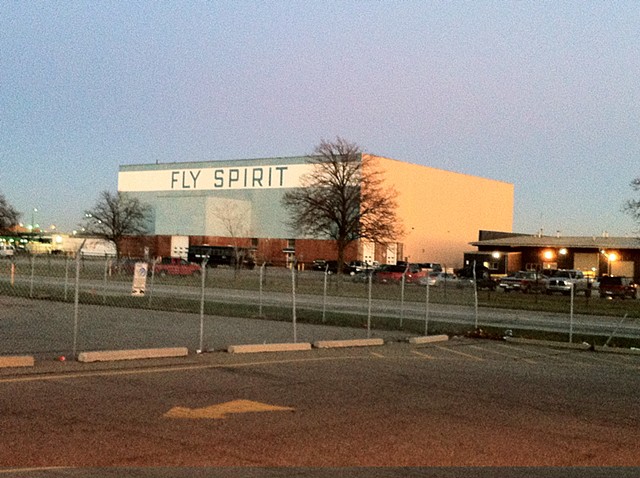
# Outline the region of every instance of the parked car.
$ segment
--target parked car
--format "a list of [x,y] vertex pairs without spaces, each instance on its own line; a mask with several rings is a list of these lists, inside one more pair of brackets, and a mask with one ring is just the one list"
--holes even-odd
[[[312,270],[324,272],[326,271],[329,274],[337,274],[338,270],[338,261],[334,260],[329,260],[317,259],[313,261]],[[342,274],[349,274],[353,275],[355,272],[353,268],[347,263],[343,263],[342,270]]]
[[499,287],[505,292],[520,291],[524,293],[537,292],[542,292],[546,290],[548,279],[548,277],[536,271],[519,271],[514,274],[502,278],[499,283]]
[[324,271],[326,270],[327,261],[323,259],[317,259],[313,261],[312,266],[312,270],[325,272]]
[[398,283],[402,281],[403,275],[406,283],[419,283],[421,279],[427,276],[427,272],[422,270],[418,264],[408,264],[404,263],[395,265],[383,264],[374,272],[374,280],[381,283]]
[[348,265],[350,274],[353,275],[373,269],[374,267],[373,265],[363,261],[357,260],[351,261]]
[[591,295],[588,278],[584,276],[583,272],[578,270],[560,269],[555,271],[554,271],[547,282],[546,289],[546,293],[550,295],[557,292],[561,293],[564,295],[569,295],[573,287],[575,295],[582,293],[588,297]]
[[427,276],[420,279],[419,283],[422,285],[429,285],[430,287],[434,287],[450,285],[455,285],[459,284],[459,278],[454,274],[443,272],[431,272]]
[[0,258],[8,258],[13,257],[15,253],[15,249],[13,245],[8,244],[4,242],[0,243]]
[[180,276],[199,276],[201,273],[201,266],[198,264],[192,263],[180,258],[168,258],[166,257],[161,259],[161,261],[157,262],[153,270],[155,275],[164,276],[169,275]]
[[637,284],[633,283],[632,278],[617,276],[604,276],[599,279],[599,293],[601,298],[613,298],[618,297],[622,299],[628,297],[633,299],[637,299]]
[[474,285],[479,290],[495,290],[499,283],[491,277],[490,269],[480,264],[476,264],[474,274],[474,268],[472,265],[468,265],[463,268],[454,270],[459,280],[461,285]]
[[443,269],[441,263],[436,263],[429,262],[425,263],[420,263],[418,264],[421,269],[426,270],[433,272],[442,272]]

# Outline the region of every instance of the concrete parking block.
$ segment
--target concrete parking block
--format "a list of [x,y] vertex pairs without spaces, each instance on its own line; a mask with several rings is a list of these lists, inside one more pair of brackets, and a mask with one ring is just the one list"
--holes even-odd
[[188,355],[188,349],[185,347],[176,347],[174,348],[163,348],[143,349],[123,350],[97,351],[83,352],[78,355],[78,361],[83,362],[112,361],[125,360],[132,360],[154,358],[179,357]]
[[528,339],[512,337],[505,337],[505,341],[511,343],[527,345],[534,345],[551,347],[558,348],[562,348],[582,350],[587,350],[592,348],[591,344],[585,343],[573,343],[552,341],[544,340]]
[[384,345],[384,340],[380,338],[376,338],[372,339],[361,339],[341,340],[337,340],[317,341],[312,345],[316,348],[327,348],[350,347],[376,346]]
[[30,356],[0,356],[0,368],[25,367],[30,367],[35,365],[35,361],[34,357]]
[[228,353],[249,353],[272,352],[295,351],[302,351],[311,350],[311,343],[274,343],[272,344],[258,344],[236,345],[232,345],[227,348]]
[[413,337],[409,338],[409,344],[423,344],[437,342],[446,341],[450,338],[446,335],[434,335],[430,336]]

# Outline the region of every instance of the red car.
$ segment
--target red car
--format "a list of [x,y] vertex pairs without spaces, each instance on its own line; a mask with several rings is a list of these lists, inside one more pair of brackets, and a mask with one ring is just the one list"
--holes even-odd
[[201,273],[201,268],[199,264],[192,263],[180,258],[162,258],[162,260],[155,264],[154,273],[163,276],[169,275],[182,276],[199,276]]
[[400,283],[404,274],[405,278],[405,283],[419,283],[420,279],[427,276],[427,270],[423,271],[419,265],[417,264],[392,265],[384,264],[374,272],[374,280],[383,283]]

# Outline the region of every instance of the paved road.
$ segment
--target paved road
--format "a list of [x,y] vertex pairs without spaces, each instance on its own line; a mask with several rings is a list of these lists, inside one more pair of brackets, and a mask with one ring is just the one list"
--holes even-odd
[[397,343],[371,349],[325,350],[298,353],[237,356],[224,353],[193,355],[188,358],[119,364],[49,363],[45,369],[0,373],[0,400],[2,436],[0,467],[72,467],[150,466],[333,467],[370,466],[412,467],[433,466],[640,466],[637,441],[640,418],[637,396],[640,385],[640,357],[531,347],[463,339],[420,347]]
[[[75,329],[76,352],[95,350],[129,349],[182,346],[194,350],[200,348],[200,314],[88,305],[80,305],[76,328],[73,304],[0,296],[0,355],[34,355],[37,360],[51,360],[61,355],[72,356]],[[294,328],[291,322],[211,316],[203,316],[203,349],[226,350],[229,345],[245,344],[293,342]],[[367,329],[313,325],[298,323],[295,329],[297,342],[314,342],[320,340],[367,338]],[[407,333],[389,331],[372,331],[371,336],[393,341],[407,338]]]
[[[476,324],[504,329],[520,329],[567,333],[571,330],[577,334],[591,334],[608,336],[613,333],[618,337],[640,338],[640,319],[623,319],[619,317],[570,314],[569,305],[566,313],[557,313],[536,311],[501,309],[481,307],[476,312],[471,294],[468,306],[429,303],[429,321],[468,325],[472,327]],[[298,307],[319,310],[335,310],[366,316],[370,307],[367,299],[329,296],[324,303],[322,295],[297,294],[296,301]],[[425,303],[407,302],[401,305],[398,300],[388,300],[374,299],[371,305],[372,316],[396,317],[400,320],[424,322],[427,316]],[[206,299],[229,304],[258,304],[260,300],[256,291],[219,288],[207,288]],[[153,296],[192,298],[199,299],[202,293],[199,287],[161,284],[156,282],[153,287]],[[83,280],[81,289],[99,294],[106,293],[126,295],[130,293],[130,282],[110,282],[105,285],[101,280]],[[270,292],[263,295],[261,301],[264,306],[273,305],[289,307],[292,302],[291,294]],[[43,283],[59,284],[59,280],[46,278],[42,278]],[[69,297],[73,295],[71,290]]]
[[[35,355],[38,360],[49,360],[60,355],[72,355],[75,335],[76,351],[184,346],[192,350],[200,348],[200,315],[196,314],[80,304],[76,327],[74,304],[0,296],[0,355]],[[204,316],[202,338],[204,349],[224,349],[233,344],[293,342],[294,328],[292,322],[285,322],[212,316]],[[312,342],[324,340],[367,338],[367,329],[323,326],[298,323],[295,328],[296,339],[300,342]],[[495,310],[496,317],[488,317],[479,323],[483,325],[489,322],[500,325],[505,329],[514,327],[513,323],[530,323],[535,321],[536,314],[529,312]],[[473,329],[473,318],[469,316],[469,309],[456,306],[436,307],[434,322],[439,320],[454,323],[464,323]],[[410,334],[398,331],[372,330],[371,336],[391,340],[405,340]],[[568,327],[567,317],[554,317],[548,314],[542,314],[542,321],[559,329]],[[216,290],[222,299],[234,298],[233,293],[238,293],[239,298],[246,297],[247,292],[230,291],[228,296]],[[607,318],[607,322],[601,324],[602,330],[608,332],[615,328],[616,323]],[[585,326],[578,317],[575,331],[583,330]],[[640,321],[630,319],[626,324],[633,329]]]

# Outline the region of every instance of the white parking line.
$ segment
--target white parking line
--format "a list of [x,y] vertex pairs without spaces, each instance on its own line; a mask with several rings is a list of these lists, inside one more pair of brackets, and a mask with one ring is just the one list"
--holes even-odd
[[478,361],[483,361],[485,360],[481,358],[474,355],[469,354],[448,348],[446,347],[436,346],[434,347],[438,349],[447,351],[451,353],[466,357],[467,358],[472,359]]
[[586,360],[592,360],[604,364],[621,366],[625,368],[629,368],[634,369],[639,368],[631,364],[622,363],[622,362],[605,358],[597,354],[597,353],[593,353],[586,355],[582,355],[580,356]]
[[[557,359],[563,356],[567,356],[572,353],[572,351],[566,350],[558,350],[553,353],[544,353],[539,350],[539,348],[534,350],[529,350],[524,347],[516,347],[509,345],[505,344],[501,344],[501,348],[502,347],[521,352],[526,353],[534,358],[538,357],[542,357],[550,359]],[[582,363],[581,361],[576,363]]]
[[427,359],[433,360],[436,358],[432,356],[424,353],[413,350],[412,349],[411,353]]
[[480,347],[480,346],[471,345],[470,348],[472,348],[485,352],[493,353],[501,356],[510,358],[525,362],[531,364],[535,364],[538,363],[534,361],[520,356],[509,354],[503,353],[492,349]]

